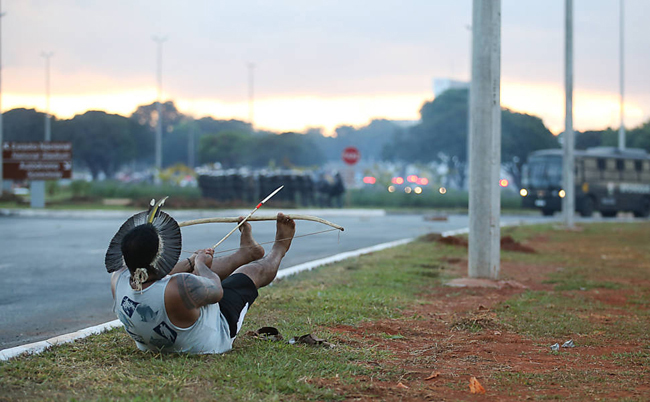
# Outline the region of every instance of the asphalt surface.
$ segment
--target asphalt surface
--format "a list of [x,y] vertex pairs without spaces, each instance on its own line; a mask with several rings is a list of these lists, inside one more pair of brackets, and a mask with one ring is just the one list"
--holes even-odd
[[[130,213],[90,212],[68,213],[56,212],[50,213],[44,212],[35,216],[0,216],[0,350],[37,341],[116,319],[112,309],[110,278],[104,267],[104,255],[111,238]],[[468,219],[466,215],[450,215],[446,221],[429,220],[420,214],[397,215],[384,215],[382,211],[321,210],[311,212],[345,227],[345,232],[335,231],[310,235],[331,228],[317,223],[297,221],[297,235],[280,269],[345,252],[396,240],[414,237],[432,232],[441,232],[467,227]],[[183,250],[191,251],[212,246],[232,228],[232,224],[206,224],[182,228]],[[254,237],[269,251],[274,238],[275,222],[255,222],[253,228]],[[222,211],[218,214],[205,211],[169,211],[179,221],[209,216],[244,216],[246,211]],[[529,216],[502,216],[502,223],[550,221],[548,217]],[[216,250],[237,249],[239,236],[233,235]],[[288,213],[308,213],[311,211],[284,211]],[[267,215],[276,212],[268,209],[261,214]]]

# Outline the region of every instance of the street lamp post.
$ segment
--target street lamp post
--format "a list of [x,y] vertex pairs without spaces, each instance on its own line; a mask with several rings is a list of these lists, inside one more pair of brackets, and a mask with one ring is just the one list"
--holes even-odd
[[255,63],[248,63],[249,81],[249,123],[251,126],[251,130],[254,131],[254,73]]
[[465,27],[469,33],[469,69],[467,107],[467,125],[466,148],[466,153],[465,172],[466,174],[464,187],[469,191],[469,179],[470,171],[469,167],[471,155],[470,154],[470,150],[471,132],[470,128],[471,112],[470,101],[471,97],[472,75],[473,49],[473,42],[472,25],[468,23]]
[[626,146],[625,142],[626,140],[626,133],[624,123],[624,0],[620,0],[620,21],[619,25],[620,33],[620,45],[619,49],[620,63],[620,122],[618,144],[619,150],[624,150]]
[[574,140],[573,117],[573,0],[565,0],[565,125],[563,147],[563,188],[565,191],[565,195],[562,199],[562,207],[565,226],[570,229],[574,228],[575,194],[574,161]]
[[45,141],[51,141],[51,132],[50,109],[50,59],[53,55],[53,52],[42,52],[41,56],[45,58],[45,76],[46,98],[45,123]]
[[188,137],[188,167],[193,170],[195,166],[195,156],[196,150],[195,143],[195,124],[192,120],[192,124],[189,130]]
[[[46,100],[44,133],[44,140],[47,142],[51,141],[50,100],[50,59],[54,54],[51,52],[42,52],[41,56],[45,58],[45,96]],[[42,180],[33,180],[30,184],[30,206],[33,208],[45,208],[45,182]]]
[[162,45],[167,39],[167,37],[161,37],[155,36],[151,38],[157,43],[157,100],[156,104],[157,114],[157,121],[155,145],[155,163],[156,171],[154,179],[155,184],[157,185],[161,184],[160,174],[162,169],[162,129],[163,117],[161,99],[162,101]]
[[1,12],[2,9],[1,4],[1,0],[0,1],[0,196],[7,186],[3,178],[3,167],[2,150],[3,138],[2,105],[2,99],[1,80],[2,76],[1,45],[1,24],[2,18],[6,13]]

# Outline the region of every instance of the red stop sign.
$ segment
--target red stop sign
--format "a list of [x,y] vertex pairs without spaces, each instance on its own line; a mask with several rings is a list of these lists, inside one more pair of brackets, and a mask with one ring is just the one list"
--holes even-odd
[[352,165],[356,164],[359,160],[360,158],[360,154],[359,150],[355,147],[349,146],[351,147],[347,147],[343,150],[342,157],[343,161],[348,164]]

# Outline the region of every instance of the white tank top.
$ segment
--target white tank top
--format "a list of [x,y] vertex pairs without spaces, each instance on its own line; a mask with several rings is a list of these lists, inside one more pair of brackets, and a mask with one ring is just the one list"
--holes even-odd
[[114,310],[119,320],[123,323],[127,333],[134,339],[137,346],[140,350],[147,351],[175,352],[201,354],[216,353],[223,353],[231,350],[234,338],[230,338],[230,331],[227,321],[221,313],[218,303],[205,306],[200,308],[200,316],[194,324],[187,328],[180,328],[172,324],[166,313],[164,297],[166,287],[172,276],[168,276],[154,283],[141,292],[133,290],[130,285],[130,272],[126,269],[118,278],[115,291],[115,299]]

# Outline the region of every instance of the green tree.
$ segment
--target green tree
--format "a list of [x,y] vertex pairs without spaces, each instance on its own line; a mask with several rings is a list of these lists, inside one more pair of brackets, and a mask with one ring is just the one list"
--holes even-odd
[[70,120],[61,121],[59,125],[59,139],[73,142],[73,157],[75,161],[87,167],[95,180],[101,171],[108,177],[112,177],[119,167],[126,163],[135,159],[136,155],[136,147],[135,134],[138,129],[128,118],[99,111],[89,111]]
[[502,151],[501,158],[503,167],[513,178],[517,187],[521,187],[521,169],[529,154],[535,150],[553,148],[559,148],[559,143],[557,139],[545,126],[540,118],[531,115],[518,113],[503,109],[501,117],[502,119]]
[[234,131],[223,131],[217,134],[205,135],[201,137],[199,148],[199,159],[200,163],[213,163],[217,162],[221,163],[224,168],[232,168],[242,166],[248,163],[248,156],[252,151],[250,134]]
[[344,149],[349,146],[354,146],[359,150],[362,157],[365,161],[376,161],[384,159],[383,154],[384,147],[396,136],[396,133],[402,129],[394,123],[385,119],[373,119],[368,125],[357,128],[350,126],[339,126],[336,130],[336,141],[335,158],[340,159],[341,154]]
[[181,163],[187,165],[189,157],[189,146],[190,136],[194,136],[195,143],[194,147],[195,151],[198,147],[197,140],[199,136],[199,126],[195,120],[189,117],[185,117],[179,121],[172,131],[166,135],[165,140],[163,143],[163,160],[165,166],[172,166]]
[[602,145],[602,136],[603,132],[599,131],[587,130],[589,131],[579,132],[575,132],[575,150],[585,150],[589,148],[600,146]]
[[[139,106],[134,113],[130,116],[131,120],[145,129],[135,140],[137,144],[136,148],[138,161],[145,163],[149,166],[153,165],[155,161],[155,135],[159,119],[156,102],[151,104]],[[168,101],[161,104],[162,116],[162,140],[163,166],[166,167],[173,165],[183,158],[183,150],[187,156],[187,149],[178,149],[178,144],[183,140],[178,138],[179,136],[174,135],[174,129],[187,118],[178,111],[175,105],[172,101]]]
[[421,122],[399,137],[393,145],[395,156],[399,159],[417,162],[427,162],[438,161],[446,164],[450,172],[456,179],[460,187],[464,186],[467,161],[467,154],[468,112],[467,108],[468,96],[468,90],[447,90],[430,102],[425,102],[420,111]]
[[278,165],[285,168],[315,166],[325,162],[325,157],[322,151],[315,144],[311,137],[305,135],[292,132],[287,132],[279,135],[269,134],[253,139],[255,146],[256,152],[250,154],[249,160],[252,166],[259,167],[269,166],[271,164]]
[[[3,141],[44,141],[45,133],[45,114],[37,111],[34,109],[16,108],[3,113]],[[56,128],[57,120],[54,116],[51,116],[52,132],[52,139],[56,141],[57,132]]]
[[324,135],[321,128],[308,128],[305,132],[305,137],[309,139],[313,145],[315,147],[320,150],[321,154],[324,156],[325,160],[339,160],[341,156],[341,148],[340,141],[337,137]]
[[[420,110],[421,122],[404,133],[398,133],[392,145],[393,150],[392,154],[397,158],[410,161],[421,162],[439,161],[446,164],[460,186],[464,186],[468,152],[468,91],[464,89],[447,90],[430,102],[426,102]],[[502,109],[502,165],[513,177],[517,185],[521,184],[521,167],[530,152],[538,149],[559,147],[557,140],[538,117]]]
[[209,117],[205,117],[200,119],[196,120],[199,132],[205,134],[209,133],[212,134],[217,134],[223,131],[232,131],[253,134],[253,131],[250,124],[239,120],[229,119],[231,120],[220,120]]
[[627,146],[634,148],[639,148],[644,149],[648,152],[650,152],[650,120],[641,125],[629,131],[629,132],[626,136],[626,140]]

